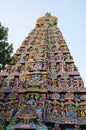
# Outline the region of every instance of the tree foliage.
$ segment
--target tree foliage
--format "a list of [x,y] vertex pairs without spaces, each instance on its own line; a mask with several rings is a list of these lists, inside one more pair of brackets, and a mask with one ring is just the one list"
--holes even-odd
[[5,65],[11,61],[12,60],[12,56],[11,55],[13,52],[13,44],[9,44],[7,40],[8,40],[8,28],[5,27],[1,25],[1,22],[0,25],[0,70],[5,68]]

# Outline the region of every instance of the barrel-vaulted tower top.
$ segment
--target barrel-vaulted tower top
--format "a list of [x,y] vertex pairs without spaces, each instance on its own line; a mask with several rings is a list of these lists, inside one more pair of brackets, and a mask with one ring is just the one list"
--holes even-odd
[[58,19],[57,17],[53,16],[52,17],[50,13],[46,13],[45,16],[42,17],[37,19],[37,24],[56,24]]

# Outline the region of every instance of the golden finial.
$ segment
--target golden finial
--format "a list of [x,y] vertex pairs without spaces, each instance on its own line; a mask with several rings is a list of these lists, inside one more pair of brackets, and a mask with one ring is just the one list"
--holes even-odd
[[51,15],[52,14],[48,12],[44,15],[50,17]]

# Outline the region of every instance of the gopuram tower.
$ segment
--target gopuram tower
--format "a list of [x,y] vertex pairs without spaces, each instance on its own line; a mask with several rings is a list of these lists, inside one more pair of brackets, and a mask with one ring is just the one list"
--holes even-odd
[[20,47],[19,47],[14,55],[16,61],[14,65],[10,63],[6,67],[0,74],[0,130],[38,130],[86,130],[86,89],[77,67],[74,62],[66,43],[62,35],[62,34],[57,25],[58,20],[56,16],[51,16],[51,14],[47,13],[45,15],[37,20],[35,27],[27,36],[22,43]]

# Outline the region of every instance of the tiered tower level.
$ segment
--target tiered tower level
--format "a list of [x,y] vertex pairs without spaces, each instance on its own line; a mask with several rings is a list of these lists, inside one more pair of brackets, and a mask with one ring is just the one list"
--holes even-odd
[[57,25],[58,20],[57,17],[51,16],[48,12],[45,16],[38,19],[37,20],[35,28],[28,35],[14,55],[16,61],[15,65],[10,64],[5,67],[7,68],[1,72],[0,77],[0,126],[2,130],[3,130],[6,124],[6,129],[14,128],[15,129],[20,129],[27,128],[25,129],[47,130],[60,129],[62,130],[67,128],[67,127],[71,128],[80,129],[86,128],[86,88],[84,88],[84,84],[82,79],[75,64],[65,41],[60,30]]

